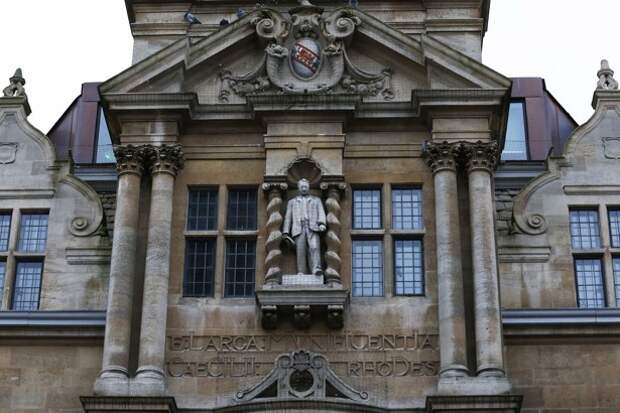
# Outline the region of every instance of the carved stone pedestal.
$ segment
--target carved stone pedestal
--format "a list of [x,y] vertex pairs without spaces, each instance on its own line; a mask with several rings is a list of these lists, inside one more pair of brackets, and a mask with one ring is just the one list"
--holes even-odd
[[279,320],[286,316],[292,316],[293,325],[301,329],[307,328],[319,317],[324,318],[330,328],[335,329],[342,328],[343,324],[344,310],[349,294],[345,288],[319,284],[311,285],[279,285],[266,285],[256,292],[257,302],[261,309],[261,322],[264,329],[273,329],[277,327]]

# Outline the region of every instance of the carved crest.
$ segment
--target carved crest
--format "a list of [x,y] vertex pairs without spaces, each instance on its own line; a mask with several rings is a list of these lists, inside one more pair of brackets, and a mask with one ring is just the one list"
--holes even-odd
[[606,137],[602,139],[604,151],[604,156],[609,159],[620,159],[620,137]]
[[362,402],[368,399],[368,393],[357,391],[342,381],[329,366],[329,362],[325,356],[303,350],[299,350],[294,352],[282,354],[276,359],[274,368],[261,382],[245,390],[237,392],[235,399],[240,402],[265,399],[285,399],[289,398],[300,399],[316,399],[335,398]]
[[9,164],[14,162],[16,157],[16,153],[18,148],[18,143],[0,143],[0,164]]
[[219,99],[227,102],[231,93],[242,97],[250,95],[275,93],[296,94],[316,94],[337,92],[358,94],[364,96],[376,96],[380,94],[385,100],[394,99],[391,83],[391,69],[385,68],[379,73],[369,73],[355,66],[347,55],[346,44],[362,21],[349,9],[340,9],[326,15],[321,8],[310,6],[303,6],[291,10],[289,19],[273,9],[263,9],[260,15],[251,20],[260,39],[264,40],[266,44],[264,57],[254,69],[245,75],[236,75],[228,70],[222,70],[219,75],[222,83]]

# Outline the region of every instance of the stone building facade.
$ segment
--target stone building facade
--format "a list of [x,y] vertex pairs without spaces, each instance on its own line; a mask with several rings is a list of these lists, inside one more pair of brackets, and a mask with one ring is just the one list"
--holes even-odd
[[[277,412],[620,412],[618,305],[620,294],[620,200],[614,172],[620,168],[620,91],[605,61],[594,96],[595,116],[574,131],[544,164],[499,159],[511,128],[511,80],[481,64],[481,46],[488,19],[488,1],[368,1],[358,7],[322,2],[255,6],[246,2],[126,0],[134,41],[134,65],[97,87],[115,148],[116,175],[97,165],[75,164],[68,149],[57,156],[51,140],[26,122],[29,108],[21,72],[14,75],[0,100],[0,264],[4,267],[0,327],[0,412]],[[320,267],[297,265],[308,254]],[[91,89],[83,91],[84,102],[95,102]],[[58,139],[64,119],[51,135]]]

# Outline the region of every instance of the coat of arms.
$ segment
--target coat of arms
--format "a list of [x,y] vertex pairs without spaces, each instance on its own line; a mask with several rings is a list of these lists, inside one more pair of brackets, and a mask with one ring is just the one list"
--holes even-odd
[[290,19],[277,11],[268,8],[262,9],[260,14],[249,22],[254,25],[258,36],[267,43],[262,61],[250,72],[244,75],[236,75],[225,69],[220,74],[222,85],[219,97],[221,101],[227,101],[231,93],[242,96],[276,93],[295,94],[310,94],[329,93],[337,91],[365,96],[374,96],[381,95],[385,100],[393,99],[394,95],[391,86],[391,70],[387,67],[379,73],[369,73],[355,66],[347,55],[346,44],[351,38],[361,21],[354,10],[345,8],[326,14],[321,8],[309,5],[290,10]]

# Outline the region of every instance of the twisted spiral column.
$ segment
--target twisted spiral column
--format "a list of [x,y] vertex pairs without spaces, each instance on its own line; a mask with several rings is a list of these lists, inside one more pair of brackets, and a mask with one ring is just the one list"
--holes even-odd
[[321,183],[321,189],[326,195],[325,205],[327,212],[327,232],[325,237],[327,249],[325,259],[327,266],[325,273],[325,278],[327,283],[340,285],[342,284],[340,271],[342,262],[340,254],[341,246],[341,223],[340,219],[341,211],[340,203],[341,197],[346,187],[345,183],[339,182],[337,183]]
[[282,239],[282,234],[281,230],[283,219],[281,211],[283,202],[283,194],[288,188],[287,184],[283,183],[263,183],[262,188],[268,195],[268,204],[266,210],[268,218],[266,226],[268,233],[268,237],[265,245],[267,254],[265,260],[266,275],[264,280],[265,284],[280,284],[282,272],[281,266],[282,258],[282,253],[280,246]]

